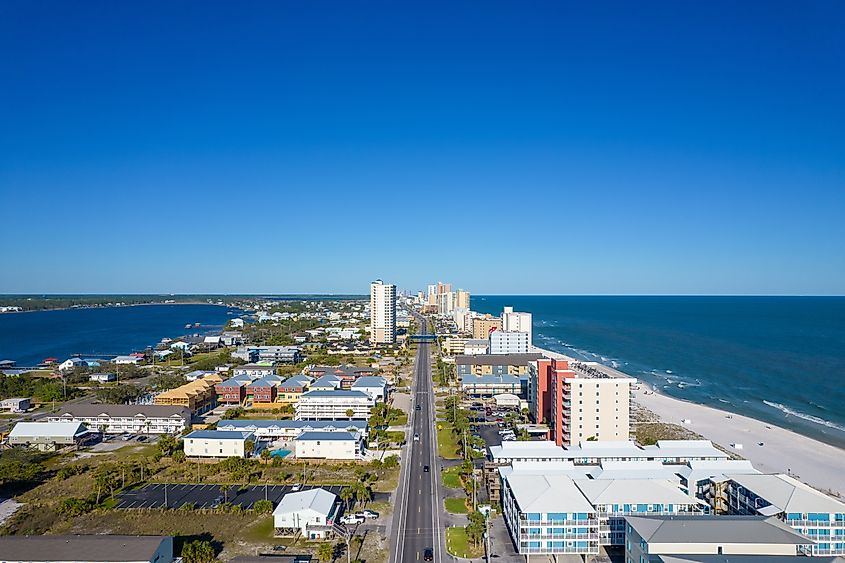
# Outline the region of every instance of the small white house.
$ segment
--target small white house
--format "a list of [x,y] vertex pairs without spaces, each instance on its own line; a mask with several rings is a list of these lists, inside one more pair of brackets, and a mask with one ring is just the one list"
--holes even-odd
[[90,381],[95,382],[102,383],[106,383],[111,382],[116,380],[116,375],[113,373],[92,373],[89,377]]
[[208,430],[196,430],[187,435],[184,439],[184,453],[189,457],[219,458],[234,457],[244,458],[248,454],[246,444],[247,440],[254,440],[253,432]]
[[13,413],[23,413],[31,408],[31,398],[7,398],[9,399],[0,400],[0,410],[7,410]]
[[321,488],[310,489],[310,490],[286,494],[273,512],[274,524],[274,535],[279,536],[292,536],[298,532],[308,539],[324,539],[332,536],[332,529],[339,507],[338,497],[334,494]]
[[70,358],[61,363],[58,367],[59,371],[69,371],[75,368],[80,367],[85,367],[87,364],[83,359],[78,357],[73,357],[75,358]]
[[230,325],[234,328],[240,328],[244,327],[244,320],[240,318],[235,318],[230,320]]
[[502,408],[517,408],[520,406],[521,402],[520,398],[516,395],[509,393],[503,393],[492,396],[495,402],[497,407]]
[[307,431],[301,433],[295,440],[295,454],[298,459],[309,458],[339,460],[353,460],[361,458],[361,436],[345,431]]
[[130,355],[122,355],[115,357],[113,361],[117,365],[137,365],[144,361],[142,357]]

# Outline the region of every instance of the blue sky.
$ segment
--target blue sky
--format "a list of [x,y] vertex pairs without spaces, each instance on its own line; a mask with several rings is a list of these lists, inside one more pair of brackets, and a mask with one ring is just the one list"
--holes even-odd
[[844,294],[845,283],[845,3],[831,2],[611,2],[570,4],[561,2],[248,2],[3,2],[0,6],[0,199],[2,234],[1,292],[365,292],[368,281],[379,276],[412,290],[439,278],[479,293]]

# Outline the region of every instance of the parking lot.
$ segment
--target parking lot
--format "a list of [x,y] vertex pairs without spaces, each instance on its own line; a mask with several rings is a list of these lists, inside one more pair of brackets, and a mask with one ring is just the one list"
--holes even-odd
[[[266,499],[272,501],[275,507],[287,493],[292,492],[293,485],[254,485],[243,487],[236,485],[227,486],[225,496],[221,485],[211,484],[154,484],[117,494],[117,509],[154,508],[164,507],[177,508],[191,502],[195,508],[212,508],[224,502],[228,502],[246,509],[251,508],[256,501]],[[324,485],[323,488],[338,495],[343,486],[338,485],[330,486]],[[388,500],[388,493],[375,493],[372,500]],[[300,490],[309,490],[316,486],[302,486]]]

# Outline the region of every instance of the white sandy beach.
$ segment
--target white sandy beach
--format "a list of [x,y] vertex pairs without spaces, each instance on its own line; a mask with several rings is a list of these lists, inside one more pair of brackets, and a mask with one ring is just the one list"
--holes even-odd
[[[820,490],[845,498],[845,450],[824,443],[783,428],[748,417],[678,399],[656,392],[648,384],[639,381],[639,390],[632,390],[632,396],[635,402],[656,414],[664,422],[681,425],[732,452],[752,462],[755,468],[764,473],[786,473]],[[595,362],[585,362],[611,375],[623,376],[622,372]],[[565,355],[534,347],[535,351],[554,357],[573,359]],[[742,444],[742,449],[737,449],[730,444]]]
[[[787,473],[820,490],[845,497],[845,450],[818,441],[777,426],[744,416],[676,399],[660,393],[643,393],[651,388],[640,382],[640,389],[634,393],[634,401],[650,410],[666,422],[682,425],[750,461],[760,471],[766,473]],[[743,444],[741,451],[730,444]],[[689,425],[681,422],[686,419],[690,420]]]

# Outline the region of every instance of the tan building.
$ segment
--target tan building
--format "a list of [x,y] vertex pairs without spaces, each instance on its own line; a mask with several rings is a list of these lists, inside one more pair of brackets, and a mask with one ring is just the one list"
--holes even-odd
[[370,304],[370,343],[375,344],[394,344],[396,340],[396,286],[392,284],[386,284],[381,280],[377,280],[371,283]]
[[154,399],[154,405],[187,407],[194,413],[207,411],[216,405],[217,394],[215,386],[224,380],[219,375],[213,374],[159,394]]
[[447,338],[442,341],[441,348],[443,354],[448,356],[463,355],[465,350],[467,339],[463,338]]
[[502,322],[500,318],[487,315],[483,317],[477,317],[473,319],[472,324],[473,339],[488,339],[490,331],[501,329],[502,326]]
[[558,445],[577,444],[587,440],[606,441],[629,440],[630,408],[630,387],[636,380],[632,378],[620,378],[553,377],[551,391],[553,399],[550,424],[553,438]]
[[455,292],[455,308],[460,309],[470,309],[470,292],[460,289]]

